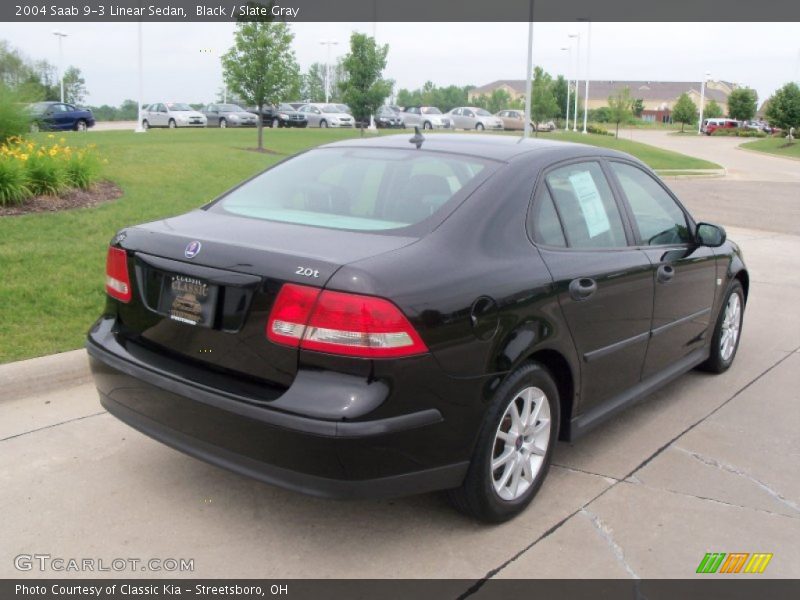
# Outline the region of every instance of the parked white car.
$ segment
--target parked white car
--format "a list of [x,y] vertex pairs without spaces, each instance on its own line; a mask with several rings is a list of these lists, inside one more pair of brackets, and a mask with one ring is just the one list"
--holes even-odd
[[311,103],[300,107],[297,111],[307,116],[308,127],[318,127],[323,128],[332,127],[337,128],[350,127],[354,127],[355,121],[353,115],[346,112],[347,108],[346,105],[329,103]]
[[188,104],[173,102],[146,104],[142,110],[142,125],[144,129],[155,127],[166,127],[170,128],[187,127],[206,127],[207,121],[206,117],[201,113],[195,110]]
[[429,106],[414,106],[407,107],[399,114],[405,128],[417,126],[426,129],[453,128],[452,121],[437,108]]
[[457,107],[445,114],[454,122],[454,127],[469,130],[473,129],[478,131],[487,130],[504,130],[504,124],[503,120],[484,109],[476,107]]

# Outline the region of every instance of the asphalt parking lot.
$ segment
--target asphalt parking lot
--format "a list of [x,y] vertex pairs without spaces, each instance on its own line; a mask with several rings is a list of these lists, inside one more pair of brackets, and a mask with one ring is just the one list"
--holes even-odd
[[[558,444],[553,468],[541,492],[523,516],[500,526],[479,525],[452,511],[442,493],[382,501],[325,501],[274,488],[190,459],[132,430],[101,410],[91,383],[16,398],[0,397],[0,505],[5,519],[0,544],[0,577],[105,576],[101,573],[22,573],[14,569],[13,558],[20,553],[43,553],[66,558],[192,558],[194,573],[124,572],[104,575],[283,578],[300,577],[436,577],[478,579],[486,577],[595,577],[690,578],[706,552],[766,552],[775,554],[762,577],[800,577],[800,478],[796,477],[800,450],[800,386],[800,318],[791,299],[800,289],[795,260],[800,251],[800,162],[737,151],[727,138],[702,138],[703,151],[681,150],[726,165],[728,177],[669,182],[699,218],[726,225],[730,237],[741,243],[752,276],[740,351],[732,369],[720,377],[693,371],[575,444]],[[665,146],[688,143],[693,138],[643,139],[633,138]]]

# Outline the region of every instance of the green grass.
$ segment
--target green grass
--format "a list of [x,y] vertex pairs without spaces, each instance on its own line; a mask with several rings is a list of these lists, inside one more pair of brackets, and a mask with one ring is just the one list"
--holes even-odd
[[796,140],[791,143],[782,136],[777,138],[768,138],[750,142],[741,145],[741,147],[748,149],[780,156],[795,158],[800,158],[800,141]]
[[563,132],[543,133],[539,132],[539,137],[582,143],[608,148],[628,153],[638,158],[656,170],[722,169],[718,164],[638,142],[606,135],[597,135],[572,132]]
[[[0,218],[0,363],[78,348],[83,344],[85,332],[100,312],[104,302],[104,263],[108,243],[113,234],[122,227],[181,213],[204,204],[240,181],[290,154],[318,144],[359,135],[357,131],[321,130],[265,130],[265,145],[278,154],[264,154],[248,151],[255,143],[254,130],[152,130],[144,135],[127,131],[92,132],[88,134],[65,134],[70,145],[97,144],[97,152],[109,162],[102,167],[101,176],[117,183],[125,192],[121,199],[94,208]],[[630,152],[655,168],[679,169],[714,168],[713,164],[634,142],[603,136],[564,133],[546,135],[553,138],[594,144]]]

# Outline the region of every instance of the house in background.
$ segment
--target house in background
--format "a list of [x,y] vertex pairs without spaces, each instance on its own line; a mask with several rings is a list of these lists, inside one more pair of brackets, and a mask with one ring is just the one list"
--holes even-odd
[[[644,110],[641,118],[646,121],[666,123],[670,121],[671,109],[681,94],[687,93],[699,109],[701,82],[679,82],[592,80],[589,84],[589,95],[588,108],[593,109],[608,106],[608,97],[617,95],[627,86],[630,90],[632,98],[643,100]],[[514,99],[524,99],[526,80],[499,80],[470,90],[468,96],[471,101],[483,95],[487,96],[497,89],[504,89]],[[705,89],[705,102],[714,99],[727,115],[728,95],[739,86],[734,83],[723,81],[707,81]],[[581,104],[585,96],[585,81],[579,81],[578,93]]]

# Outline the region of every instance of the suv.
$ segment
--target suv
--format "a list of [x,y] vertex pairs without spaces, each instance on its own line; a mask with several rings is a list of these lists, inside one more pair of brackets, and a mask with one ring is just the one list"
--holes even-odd
[[710,136],[718,129],[739,129],[739,122],[733,119],[721,118],[713,118],[703,120],[702,132]]
[[[309,124],[305,114],[300,112],[290,104],[283,103],[277,106],[266,106],[262,107],[261,113],[262,122],[265,127],[292,127],[305,128]],[[257,107],[253,107],[248,109],[251,113],[259,114]]]

